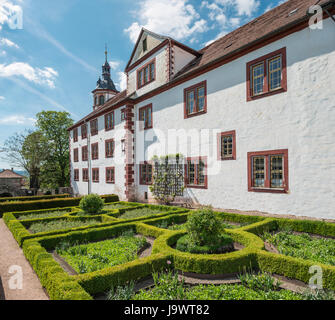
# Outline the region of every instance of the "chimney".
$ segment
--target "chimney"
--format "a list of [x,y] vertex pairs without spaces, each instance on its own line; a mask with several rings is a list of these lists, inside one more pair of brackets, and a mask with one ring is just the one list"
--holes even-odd
[[12,167],[11,169],[12,173],[14,170]]

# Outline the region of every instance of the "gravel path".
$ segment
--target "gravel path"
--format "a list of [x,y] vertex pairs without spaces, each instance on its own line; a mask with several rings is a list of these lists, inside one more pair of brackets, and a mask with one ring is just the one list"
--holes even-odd
[[[48,297],[41,285],[37,276],[26,259],[23,253],[2,219],[0,219],[0,300],[48,300]],[[22,289],[9,289],[9,281],[11,277],[19,274],[17,273],[10,274],[8,269],[12,266],[20,266],[22,269],[23,278]]]

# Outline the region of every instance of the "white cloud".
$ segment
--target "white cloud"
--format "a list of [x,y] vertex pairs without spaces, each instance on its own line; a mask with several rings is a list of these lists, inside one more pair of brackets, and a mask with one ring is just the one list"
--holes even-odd
[[0,96],[0,101],[5,100],[5,97],[4,96]]
[[119,72],[118,73],[118,78],[119,82],[116,84],[119,86],[120,90],[121,91],[125,90],[127,87],[127,77],[125,73],[121,71]]
[[235,0],[235,3],[237,11],[239,15],[244,15],[251,16],[258,8],[260,4],[260,2],[256,0]]
[[55,79],[58,75],[57,71],[51,68],[47,67],[43,69],[38,68],[34,68],[27,63],[19,62],[15,62],[7,65],[3,64],[0,64],[0,77],[6,77],[21,76],[30,81],[39,84],[44,84],[52,88],[56,88],[54,83]]
[[7,54],[5,50],[1,50],[0,52],[0,56],[6,56]]
[[237,27],[240,25],[241,19],[237,17],[233,17],[229,19],[229,21],[232,27],[236,28]]
[[10,40],[6,38],[1,38],[0,41],[0,45],[9,47],[13,47],[18,49],[20,47],[17,44]]
[[36,121],[36,119],[30,117],[26,117],[21,115],[14,114],[0,119],[0,124],[9,125],[31,125],[35,123]]
[[164,0],[144,0],[140,5],[139,9],[135,14],[138,21],[131,24],[125,31],[130,37],[131,41],[135,43],[142,27],[157,33],[170,36],[178,40],[184,39],[196,33],[201,33],[207,30],[207,24],[205,20],[200,18],[200,16],[196,11],[192,5],[188,4],[188,0],[172,0],[168,1]]
[[120,62],[118,61],[110,61],[109,63],[112,70],[117,70],[120,66]]
[[[1,25],[8,24],[9,27],[13,29],[18,29],[16,28],[22,29],[22,7],[19,5],[15,4],[11,1],[7,0],[0,0],[0,30],[3,29]],[[18,2],[22,3],[22,0]]]

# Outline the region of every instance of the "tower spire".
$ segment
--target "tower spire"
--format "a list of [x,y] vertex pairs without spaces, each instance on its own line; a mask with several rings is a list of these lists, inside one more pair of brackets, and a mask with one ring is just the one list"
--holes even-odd
[[105,62],[107,63],[108,58],[108,54],[107,43],[105,43]]

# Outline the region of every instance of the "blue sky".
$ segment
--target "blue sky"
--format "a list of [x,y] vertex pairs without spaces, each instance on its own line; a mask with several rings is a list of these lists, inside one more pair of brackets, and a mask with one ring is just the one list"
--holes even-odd
[[[109,53],[108,58],[112,67],[112,77],[118,89],[124,89],[124,79],[123,70],[129,58],[138,34],[142,26],[154,32],[170,36],[196,49],[200,49],[212,41],[224,35],[283,2],[283,0],[210,0],[204,1],[186,0],[7,0],[0,0],[0,149],[5,140],[16,132],[34,128],[35,114],[43,110],[67,110],[76,122],[92,110],[92,100],[91,93],[101,72],[101,66],[104,61],[104,47],[107,42]],[[0,159],[0,168],[8,168],[13,166]],[[13,16],[20,17],[13,25]]]

